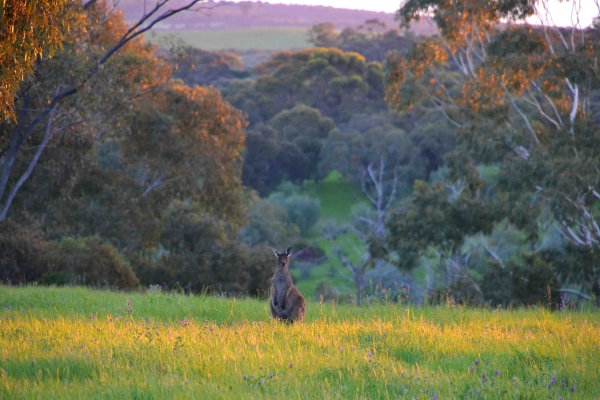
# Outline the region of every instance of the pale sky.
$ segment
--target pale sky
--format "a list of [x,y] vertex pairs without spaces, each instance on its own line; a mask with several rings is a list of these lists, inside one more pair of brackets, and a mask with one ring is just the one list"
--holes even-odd
[[[394,13],[399,7],[401,0],[261,0],[264,2],[270,3],[291,4],[314,5],[333,6],[331,7],[377,11],[381,11],[390,13]],[[580,16],[581,25],[585,27],[591,24],[594,17],[598,16],[599,12],[597,4],[597,0],[566,0],[561,2],[558,0],[549,0],[550,6],[550,12],[555,24],[562,26],[571,26],[571,17],[573,5],[573,1],[581,7]],[[531,20],[530,23],[535,23],[535,20]]]

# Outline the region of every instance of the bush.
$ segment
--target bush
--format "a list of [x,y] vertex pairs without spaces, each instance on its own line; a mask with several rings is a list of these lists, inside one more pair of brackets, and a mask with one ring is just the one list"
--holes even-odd
[[230,239],[228,227],[212,215],[205,213],[191,205],[175,204],[168,213],[161,239],[162,244],[166,251],[163,256],[151,266],[143,268],[142,280],[145,285],[156,284],[170,288],[180,288],[194,292],[211,291],[226,292],[230,294],[243,294],[260,295],[269,288],[269,281],[274,263],[271,250],[262,246],[250,248],[240,241]]
[[494,263],[483,277],[480,286],[485,298],[492,305],[500,305],[505,306],[512,305],[516,306],[520,305],[557,304],[559,300],[559,282],[550,264],[538,254],[522,256],[524,264],[520,265],[512,261],[508,263],[503,267]]
[[54,242],[49,242],[48,251],[46,255],[48,270],[41,278],[41,283],[54,284],[74,283],[90,285],[107,285],[121,289],[131,288],[139,283],[129,263],[111,244],[104,242],[97,236],[82,238],[67,238]]
[[275,192],[269,196],[269,201],[281,207],[287,211],[290,221],[297,226],[303,234],[306,234],[310,228],[314,226],[318,220],[320,213],[320,204],[319,200],[303,195],[297,194],[284,184]]
[[339,295],[336,289],[326,280],[321,280],[318,284],[315,290],[315,301],[321,301],[328,302],[337,300]]
[[45,235],[39,222],[30,220],[26,217],[18,223],[12,220],[3,223],[0,235],[0,276],[2,281],[13,284],[35,282],[46,284],[63,285],[68,283],[109,285],[121,289],[129,288],[139,283],[130,265],[120,253],[111,244],[103,243],[99,237],[90,237],[78,239],[70,238],[64,238],[59,241],[46,241]]
[[278,248],[283,247],[288,247],[293,243],[298,241],[300,234],[298,227],[289,221],[287,213],[283,208],[264,199],[255,197],[250,199],[250,204],[248,212],[249,224],[242,228],[240,240],[245,243],[250,247],[257,245],[266,245]]
[[30,223],[17,223],[11,220],[0,223],[0,278],[2,282],[13,284],[32,282],[39,280],[42,275],[47,272],[47,264],[44,259],[44,256],[48,250],[48,246],[43,232],[39,223],[34,222]]

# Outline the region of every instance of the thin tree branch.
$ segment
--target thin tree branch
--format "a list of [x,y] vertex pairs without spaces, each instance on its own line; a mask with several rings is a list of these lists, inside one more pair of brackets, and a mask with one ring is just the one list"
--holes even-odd
[[540,142],[527,117],[520,109],[517,105],[513,97],[509,92],[505,84],[503,82],[502,85],[514,109],[517,111],[524,121],[534,140],[539,146]]
[[0,213],[0,223],[4,220],[17,193],[25,182],[30,176],[38,162],[39,159],[46,145],[52,136],[51,126],[57,104],[55,104],[51,110],[50,110],[42,142],[35,154],[27,169],[16,183],[8,197]]
[[93,5],[98,1],[96,0],[90,0],[84,4],[83,7],[84,10],[88,9],[88,8]]

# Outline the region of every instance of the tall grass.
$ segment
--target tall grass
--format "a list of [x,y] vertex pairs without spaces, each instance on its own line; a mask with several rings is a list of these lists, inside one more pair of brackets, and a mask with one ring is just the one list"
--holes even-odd
[[267,301],[154,293],[130,294],[74,288],[0,287],[0,398],[241,398],[337,398],[350,399],[395,398],[446,399],[450,398],[587,399],[600,398],[600,313],[594,310],[561,313],[538,309],[501,310],[436,307],[415,308],[392,304],[364,307],[325,305],[308,302],[307,320],[304,324],[286,325],[269,320]]

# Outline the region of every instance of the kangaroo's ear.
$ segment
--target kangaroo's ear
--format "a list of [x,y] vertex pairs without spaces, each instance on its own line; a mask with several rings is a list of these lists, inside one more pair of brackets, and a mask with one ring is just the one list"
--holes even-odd
[[290,247],[286,249],[286,255],[289,256],[290,256],[292,252],[292,248]]
[[273,249],[272,250],[274,253],[276,257],[280,257],[281,254],[277,251],[278,250]]

